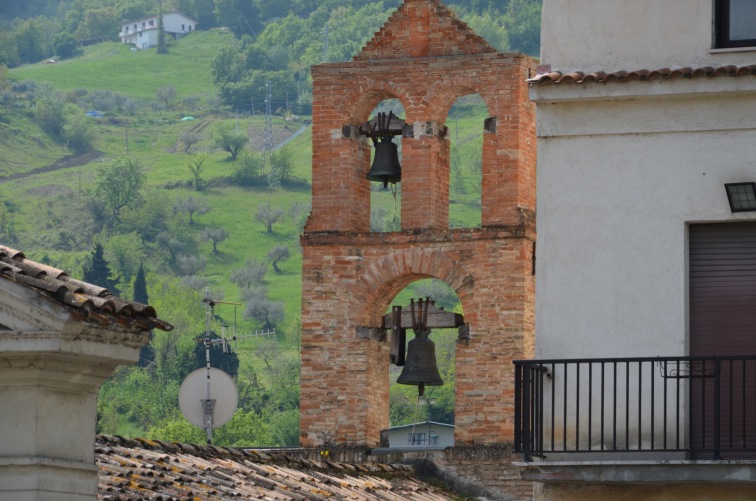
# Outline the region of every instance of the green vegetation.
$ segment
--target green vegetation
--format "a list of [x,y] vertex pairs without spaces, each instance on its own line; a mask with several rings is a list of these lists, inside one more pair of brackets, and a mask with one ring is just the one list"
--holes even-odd
[[[240,393],[240,411],[215,434],[216,443],[230,445],[295,445],[298,441],[299,361],[302,256],[298,241],[309,212],[312,138],[308,125],[311,94],[308,70],[313,62],[346,60],[356,53],[388,17],[400,1],[311,0],[165,0],[164,10],[177,7],[210,28],[222,22],[232,28],[197,31],[168,45],[168,54],[157,55],[156,50],[134,51],[114,40],[74,49],[69,38],[115,38],[120,21],[155,13],[153,1],[79,0],[8,0],[0,13],[0,242],[24,250],[28,256],[139,300],[148,301],[176,328],[170,332],[155,332],[136,367],[124,367],[103,386],[98,404],[99,432],[183,441],[203,441],[204,434],[181,418],[176,400],[182,378],[205,363],[200,338],[205,337],[205,290],[223,299],[213,309],[210,327],[212,337],[276,328],[275,338],[249,337],[240,340],[232,356],[213,348],[212,361],[235,375]],[[447,122],[452,143],[450,221],[454,228],[480,225],[480,167],[483,119],[487,116],[484,104],[473,96],[457,101]],[[501,50],[516,49],[512,41],[520,36],[528,50],[537,51],[532,22],[541,7],[537,0],[481,1],[458,1],[453,8]],[[426,400],[417,403],[416,388],[391,387],[393,425],[427,418],[447,422],[453,419],[454,332],[433,333],[445,386],[428,391]],[[370,221],[375,232],[399,229],[401,192],[374,186]],[[458,305],[454,292],[438,281],[426,281],[402,292],[395,301],[406,305],[411,297],[431,296],[449,310]],[[264,153],[266,85],[272,90],[272,144],[281,146]],[[66,58],[54,64],[22,64],[55,55]],[[229,14],[244,8],[246,22]]]

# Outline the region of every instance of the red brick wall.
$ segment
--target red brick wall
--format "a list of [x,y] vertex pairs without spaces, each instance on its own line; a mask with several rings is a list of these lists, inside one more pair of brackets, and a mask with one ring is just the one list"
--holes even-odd
[[535,144],[534,111],[528,97],[526,81],[533,65],[532,58],[519,54],[482,54],[475,56],[461,56],[328,64],[313,68],[313,207],[306,231],[369,231],[370,188],[365,176],[370,167],[369,145],[367,140],[344,137],[341,130],[344,125],[359,127],[378,103],[387,98],[397,97],[405,108],[407,124],[415,125],[416,138],[403,138],[402,229],[432,228],[448,229],[449,167],[449,140],[425,133],[425,123],[432,122],[443,127],[449,109],[459,96],[478,93],[487,104],[490,115],[497,118],[496,133],[484,132],[482,196],[482,226],[519,223],[518,207],[535,210]]
[[[512,441],[513,381],[512,359],[533,355],[534,280],[531,274],[535,231],[535,138],[534,109],[528,98],[526,81],[534,64],[526,55],[490,53],[464,25],[448,16],[437,0],[408,0],[355,61],[313,67],[313,208],[302,239],[304,256],[303,273],[301,423],[301,443],[308,447],[330,442],[377,446],[380,430],[388,427],[388,344],[384,341],[358,337],[358,327],[377,327],[395,295],[414,280],[434,277],[446,281],[459,295],[471,333],[470,343],[457,346],[456,441],[460,444]],[[343,135],[344,126],[358,127],[381,100],[393,97],[401,100],[415,137],[402,139],[402,232],[370,233],[370,186],[365,176],[370,166],[370,143],[352,134]],[[448,111],[459,96],[480,93],[497,125],[495,131],[484,132],[481,229],[449,230],[449,141],[443,133]],[[427,26],[431,57],[410,57],[418,47],[408,26]],[[460,54],[460,39],[469,41],[468,54]],[[404,58],[388,57],[391,47]],[[433,28],[449,30],[441,39]]]

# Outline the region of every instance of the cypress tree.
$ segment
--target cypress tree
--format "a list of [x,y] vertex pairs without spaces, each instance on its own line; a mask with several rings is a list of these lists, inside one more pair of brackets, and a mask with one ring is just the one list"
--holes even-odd
[[160,1],[160,5],[158,21],[158,33],[157,54],[168,54],[168,49],[166,43],[164,26],[162,8],[162,1]]
[[149,304],[149,299],[146,284],[145,274],[144,271],[143,264],[140,263],[140,267],[137,274],[133,287],[133,297],[134,301],[139,302],[143,304]]
[[92,260],[90,265],[85,267],[83,281],[106,288],[115,295],[121,294],[117,287],[117,280],[110,279],[111,271],[107,262],[104,256],[104,250],[101,244],[96,243],[92,252]]
[[[133,289],[133,297],[134,301],[144,304],[148,304],[149,301],[144,270],[142,262],[141,264],[134,282]],[[138,367],[147,367],[155,358],[155,351],[151,344],[153,337],[154,337],[152,331],[150,334],[150,343],[141,347],[139,359],[137,363]]]

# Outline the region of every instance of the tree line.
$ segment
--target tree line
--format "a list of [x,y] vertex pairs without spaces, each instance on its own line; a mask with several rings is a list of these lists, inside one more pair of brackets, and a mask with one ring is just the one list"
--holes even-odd
[[[359,0],[162,0],[162,12],[176,9],[199,22],[199,29],[229,28],[238,40],[231,46],[221,49],[213,60],[212,71],[217,90],[224,103],[239,111],[259,113],[266,109],[267,87],[275,90],[273,110],[288,110],[301,114],[309,114],[311,102],[309,66],[325,62],[346,61],[359,51],[400,4],[400,0],[378,0],[367,3]],[[0,15],[0,64],[10,67],[37,62],[50,57],[66,58],[77,56],[80,42],[90,40],[117,40],[121,23],[155,14],[159,11],[158,0],[65,0],[61,2],[7,0],[9,5]],[[476,31],[500,51],[518,51],[537,56],[539,51],[541,0],[456,0],[447,4]]]

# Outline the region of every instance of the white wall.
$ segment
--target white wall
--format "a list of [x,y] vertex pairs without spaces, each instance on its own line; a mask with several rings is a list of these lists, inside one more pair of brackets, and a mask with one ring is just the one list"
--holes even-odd
[[742,63],[752,64],[754,52],[747,57],[736,51],[724,53],[711,53],[713,34],[713,0],[544,0],[541,34],[542,48],[542,63],[552,65],[553,70],[568,71],[605,71],[670,68],[690,66],[723,65]]
[[[756,77],[747,76],[582,84],[533,85],[530,96],[537,104],[538,154],[538,226],[536,292],[536,358],[572,358],[675,355],[687,355],[687,224],[698,222],[753,220],[756,213],[731,214],[723,185],[727,182],[756,181]],[[607,71],[753,63],[754,51],[711,52],[713,4],[711,0],[543,0],[542,59],[556,70]]]
[[182,15],[174,12],[164,14],[163,18],[164,28],[167,33],[188,33],[195,30],[195,23]]
[[[668,81],[656,87],[644,82],[587,86],[544,86],[531,92],[538,100],[538,228],[536,290],[536,358],[569,357],[685,355],[687,344],[687,223],[753,219],[754,213],[731,214],[723,185],[727,182],[756,181],[756,78],[720,78],[719,94],[694,94],[700,81]],[[606,98],[621,88],[631,99]],[[659,95],[642,98],[639,94],[657,89]]]

